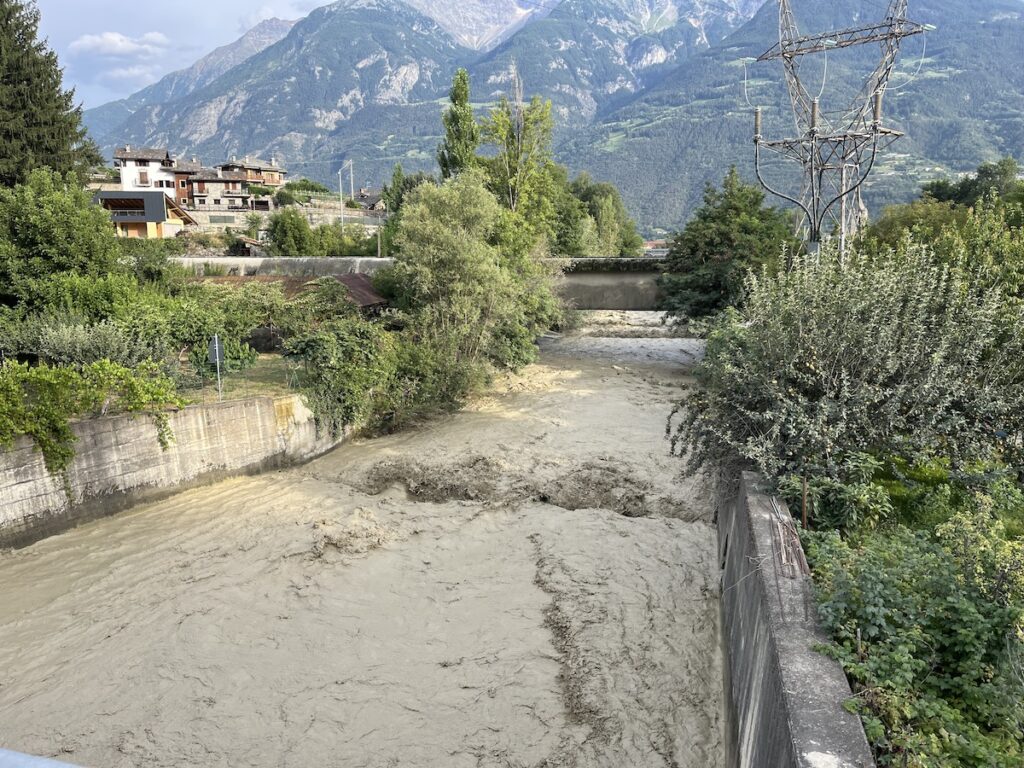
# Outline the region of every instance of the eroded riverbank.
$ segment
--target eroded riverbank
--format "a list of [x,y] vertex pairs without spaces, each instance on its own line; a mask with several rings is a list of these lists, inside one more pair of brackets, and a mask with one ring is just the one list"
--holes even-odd
[[349,445],[300,469],[233,481],[178,496],[0,557],[0,745],[98,768],[148,766],[722,766],[723,702],[715,538],[710,500],[700,482],[679,479],[679,462],[665,455],[664,420],[694,346],[672,338],[610,339],[598,335],[549,342],[540,365],[507,380],[463,412],[413,432]]

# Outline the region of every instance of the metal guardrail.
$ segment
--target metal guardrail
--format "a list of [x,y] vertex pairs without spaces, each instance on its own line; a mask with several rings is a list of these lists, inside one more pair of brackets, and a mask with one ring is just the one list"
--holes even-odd
[[34,757],[0,749],[0,768],[76,768],[69,764],[41,758]]

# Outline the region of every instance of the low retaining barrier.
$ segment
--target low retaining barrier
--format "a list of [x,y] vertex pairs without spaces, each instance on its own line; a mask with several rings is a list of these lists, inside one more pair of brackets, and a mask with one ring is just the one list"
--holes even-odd
[[813,649],[827,640],[819,626],[808,568],[793,520],[785,504],[771,496],[756,474],[742,473],[738,493],[719,509],[718,529],[721,561],[724,569],[722,604],[730,673],[735,749],[734,766],[745,768],[871,768],[875,765],[859,718],[844,709],[843,704],[853,696],[841,666]]
[[268,397],[189,407],[169,416],[175,440],[166,452],[160,448],[152,418],[119,416],[82,421],[72,425],[77,438],[75,457],[65,478],[51,476],[29,438],[20,438],[11,450],[0,452],[0,548],[25,546],[89,520],[117,513],[139,502],[162,498],[182,490],[242,474],[250,474],[304,462],[330,450],[341,441],[317,436],[313,414],[296,395],[279,398]]

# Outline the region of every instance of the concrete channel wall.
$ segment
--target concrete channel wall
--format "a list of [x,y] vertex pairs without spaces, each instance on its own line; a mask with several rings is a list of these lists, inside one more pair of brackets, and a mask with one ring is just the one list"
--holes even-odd
[[809,571],[792,518],[785,504],[769,495],[757,474],[743,473],[737,494],[720,506],[718,523],[720,551],[723,568],[723,612],[730,676],[736,768],[871,768],[875,765],[859,718],[842,707],[853,695],[840,665],[813,649],[827,640],[818,625]]
[[189,407],[169,416],[175,440],[166,452],[158,444],[156,428],[151,417],[114,416],[75,423],[76,456],[67,474],[67,482],[48,473],[41,456],[28,438],[19,439],[12,450],[0,452],[0,548],[24,546],[87,521],[119,512],[136,503],[166,497],[178,491],[241,474],[248,474],[300,463],[332,449],[339,441],[317,436],[313,415],[297,395],[278,398],[259,398]]

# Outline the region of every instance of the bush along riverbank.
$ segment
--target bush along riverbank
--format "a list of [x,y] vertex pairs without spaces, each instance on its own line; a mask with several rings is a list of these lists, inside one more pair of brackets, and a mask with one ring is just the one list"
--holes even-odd
[[971,229],[992,227],[991,237],[943,237],[941,249],[908,236],[896,247],[841,255],[826,246],[818,256],[796,258],[790,268],[749,275],[739,308],[729,308],[713,322],[697,387],[688,392],[669,425],[675,447],[686,450],[690,466],[752,466],[771,479],[804,524],[803,535],[818,595],[820,618],[832,641],[823,651],[842,662],[856,694],[848,706],[861,716],[880,765],[931,768],[1018,766],[1024,764],[1024,467],[1024,315],[1017,281],[1007,281],[1024,263],[1024,245],[993,252],[992,245],[1024,242],[1007,218],[970,212]]

